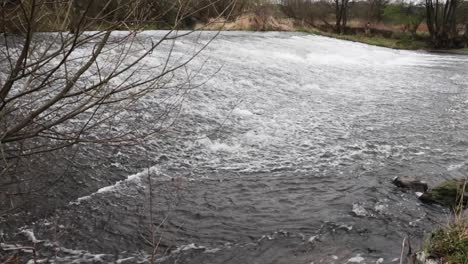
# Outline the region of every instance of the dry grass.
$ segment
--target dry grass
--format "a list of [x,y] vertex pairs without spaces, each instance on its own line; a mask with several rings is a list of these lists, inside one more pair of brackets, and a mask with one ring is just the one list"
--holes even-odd
[[[305,26],[299,21],[288,18],[276,18],[272,16],[263,17],[253,14],[247,14],[238,17],[232,21],[228,21],[222,18],[210,20],[207,24],[198,24],[195,28],[203,30],[226,30],[231,31],[235,30],[244,31],[280,31],[303,32],[326,36],[351,41],[364,43],[372,45],[398,49],[407,49],[411,50],[422,49],[428,49],[429,47],[428,43],[420,40],[416,40],[409,34],[401,33],[401,38],[386,38],[378,36],[368,36],[360,34],[354,35],[341,35],[323,31],[311,26]],[[391,26],[383,24],[374,25],[380,29],[391,30],[395,32],[402,32],[397,26]],[[349,25],[352,26],[361,27],[363,22],[354,19]]]
[[448,225],[433,232],[426,249],[429,254],[438,257],[441,261],[441,263],[454,264],[468,264],[468,218],[458,218]]
[[400,38],[386,38],[378,36],[368,36],[361,34],[352,35],[329,33],[331,32],[326,32],[313,28],[298,28],[297,31],[315,34],[334,38],[356,42],[364,43],[366,44],[384,47],[396,49],[416,50],[421,49],[429,49],[430,47],[428,42],[413,39],[411,35],[407,34]]
[[264,17],[253,14],[246,14],[236,18],[232,21],[228,21],[224,18],[212,19],[206,24],[198,24],[195,29],[212,30],[225,30],[232,31],[236,30],[245,31],[295,31],[293,20],[291,19],[276,18],[272,16],[266,16]]
[[[440,262],[446,264],[468,264],[468,219],[464,212],[463,195],[462,195],[459,204],[454,211],[455,213],[453,219],[444,227],[440,228],[433,232],[426,247],[426,252],[440,259]],[[467,182],[465,181],[459,193],[464,194],[467,187]]]

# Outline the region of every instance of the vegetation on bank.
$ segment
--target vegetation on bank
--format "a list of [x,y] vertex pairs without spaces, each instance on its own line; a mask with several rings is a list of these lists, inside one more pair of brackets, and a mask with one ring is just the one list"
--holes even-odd
[[464,264],[468,263],[468,218],[457,217],[445,227],[440,228],[433,232],[426,246],[425,251],[430,255],[440,260],[440,263],[457,264]]
[[468,220],[467,215],[464,215],[464,210],[468,208],[468,199],[467,178],[449,179],[430,189],[426,182],[410,176],[400,176],[393,179],[393,184],[400,188],[418,193],[418,196],[421,201],[428,204],[437,204],[452,209],[454,213],[450,222],[445,226],[437,229],[433,231],[422,251],[417,253],[412,252],[410,243],[406,244],[406,237],[403,242],[403,246],[401,256],[403,256],[408,244],[407,259],[405,263],[412,264],[428,264],[432,263],[449,264],[468,264]]
[[401,34],[401,36],[397,38],[388,38],[380,36],[367,35],[363,34],[338,34],[330,32],[322,31],[317,29],[311,28],[299,28],[298,31],[303,32],[345,40],[383,47],[395,49],[416,50],[422,49],[427,50],[431,49],[431,46],[429,42],[420,39],[416,39],[409,34]]
[[210,26],[200,25],[200,29],[206,29],[217,30],[221,29],[225,30],[258,31],[258,27],[267,28],[264,31],[272,30],[277,31],[290,31],[307,33],[344,40],[363,43],[371,45],[395,49],[412,50],[423,50],[459,54],[468,54],[468,48],[458,49],[434,49],[430,42],[428,35],[420,33],[416,35],[406,32],[394,32],[393,36],[385,37],[381,35],[373,34],[371,28],[369,34],[362,34],[358,33],[352,34],[341,34],[333,32],[333,30],[320,29],[316,27],[298,25],[297,21],[278,19],[273,19],[273,18],[264,25],[260,26],[257,23],[254,15],[246,15],[239,18],[234,22],[228,22],[224,21]]
[[[322,35],[398,49],[462,49],[468,47],[468,0],[447,0],[437,1],[429,0],[419,3],[382,0],[319,0],[315,1],[305,0],[280,0],[276,1],[266,0],[183,0],[179,1],[159,0],[138,0],[76,1],[70,0],[54,2],[38,5],[34,11],[39,18],[33,29],[25,27],[28,23],[28,9],[40,2],[33,0],[22,1],[16,0],[1,1],[2,15],[0,19],[0,32],[25,33],[29,31],[77,31],[87,28],[98,30],[128,30],[161,29],[219,29],[222,24],[228,29],[263,31],[276,30],[292,31],[303,28]],[[126,22],[118,24],[118,28],[113,27],[116,22]],[[137,10],[129,15],[126,10]],[[79,15],[83,13],[87,14],[81,19]]]
[[424,248],[425,255],[437,259],[439,263],[450,264],[468,264],[468,219],[466,215],[464,215],[464,210],[468,208],[467,185],[467,181],[462,179],[460,180],[449,180],[441,184],[425,194],[429,195],[429,198],[438,203],[453,208],[454,215],[448,224],[433,231]]

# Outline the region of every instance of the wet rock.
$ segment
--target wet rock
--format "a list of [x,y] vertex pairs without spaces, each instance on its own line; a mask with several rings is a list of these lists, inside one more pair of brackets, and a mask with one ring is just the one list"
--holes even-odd
[[419,180],[415,177],[409,176],[399,176],[401,177],[397,177],[393,180],[393,184],[397,186],[398,187],[406,189],[417,192],[425,193],[428,189],[428,184],[424,181]]
[[409,263],[422,264],[436,264],[441,263],[439,259],[437,257],[430,255],[426,254],[428,253],[424,251],[420,251],[415,254],[413,262],[409,262]]
[[434,203],[453,208],[458,207],[461,203],[466,209],[468,202],[468,187],[468,183],[466,179],[452,179],[444,182],[428,191],[424,193],[419,197],[421,201],[428,203]]
[[160,163],[165,162],[166,162],[170,159],[165,155],[161,155],[158,160]]

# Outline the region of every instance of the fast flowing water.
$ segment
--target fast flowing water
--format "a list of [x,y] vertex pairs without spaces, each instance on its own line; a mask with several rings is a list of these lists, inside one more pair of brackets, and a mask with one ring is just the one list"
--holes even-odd
[[[112,166],[135,172],[127,179],[74,201],[56,212],[55,217],[42,220],[23,229],[23,233],[35,232],[37,239],[48,239],[48,245],[60,245],[61,249],[54,261],[66,263],[70,261],[135,263],[150,255],[153,236],[158,245],[160,263],[385,263],[398,262],[403,238],[408,236],[417,244],[434,225],[445,220],[445,212],[440,208],[421,204],[413,193],[402,192],[391,184],[393,177],[405,175],[418,176],[434,185],[445,178],[466,175],[468,168],[468,57],[394,50],[300,33],[256,33],[224,32],[189,67],[204,67],[197,78],[209,80],[188,95],[176,123],[162,135],[151,140],[148,144],[128,153],[101,154],[97,149],[92,159],[99,159],[101,155],[111,155]],[[194,39],[189,37],[176,42],[174,54],[182,54],[191,49]],[[158,32],[148,32],[145,37],[158,36]],[[128,168],[139,161],[140,169]],[[152,105],[151,97],[141,104]]]

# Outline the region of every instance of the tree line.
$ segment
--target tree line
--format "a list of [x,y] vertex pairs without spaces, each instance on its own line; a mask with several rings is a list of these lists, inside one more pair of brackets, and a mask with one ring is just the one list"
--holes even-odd
[[[366,23],[384,23],[398,25],[402,25],[402,30],[410,32],[412,35],[416,35],[418,28],[425,22],[432,45],[436,48],[453,48],[465,46],[468,42],[468,2],[460,0],[425,0],[420,2],[404,1],[376,0],[320,0],[316,1],[302,0],[281,0],[281,7],[288,16],[306,21],[312,25],[322,22],[332,28],[335,32],[343,34],[350,30],[347,22],[353,19],[362,21]],[[330,21],[334,21],[333,25]]]
[[[466,45],[468,37],[468,2],[461,0],[425,0],[420,2],[380,0],[234,0],[183,0],[179,1],[165,0],[117,0],[107,1],[73,0],[72,12],[73,16],[69,17],[62,16],[59,20],[67,22],[58,24],[56,20],[48,19],[48,13],[54,13],[53,19],[58,9],[63,11],[68,1],[46,1],[39,11],[44,18],[36,25],[39,31],[49,31],[74,30],[79,22],[76,18],[86,11],[87,16],[86,23],[93,23],[96,29],[105,28],[107,24],[117,20],[127,22],[121,25],[121,29],[129,28],[144,21],[148,29],[164,29],[171,28],[177,20],[177,27],[183,29],[194,28],[196,24],[204,24],[209,23],[210,19],[221,17],[225,19],[233,19],[245,13],[253,13],[261,16],[270,15],[291,18],[311,26],[319,24],[342,34],[350,32],[349,20],[358,20],[368,23],[385,23],[402,25],[403,30],[415,35],[419,26],[425,21],[432,45],[436,48],[454,48]],[[32,0],[1,0],[2,5],[0,31],[9,31],[24,32],[26,22],[19,4]],[[134,12],[130,18],[125,10],[132,9],[137,5],[141,12]],[[68,28],[59,28],[64,24]]]

